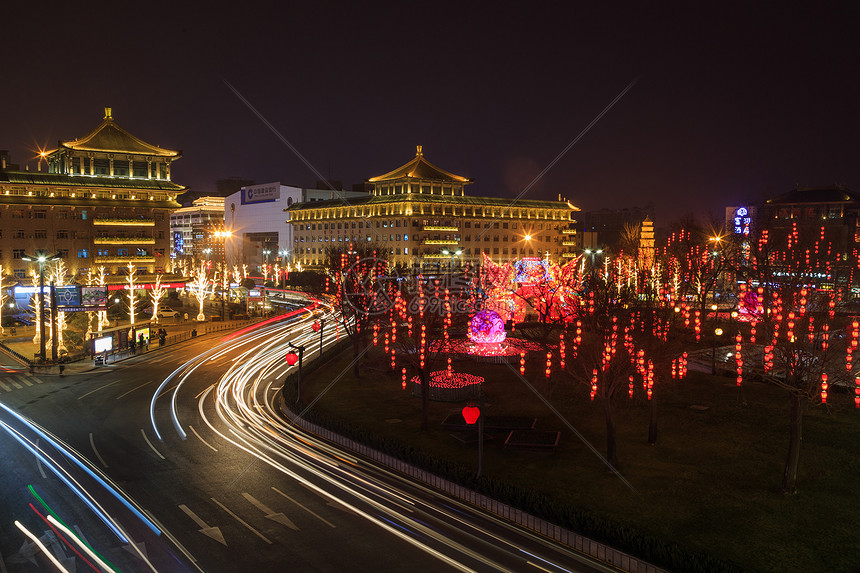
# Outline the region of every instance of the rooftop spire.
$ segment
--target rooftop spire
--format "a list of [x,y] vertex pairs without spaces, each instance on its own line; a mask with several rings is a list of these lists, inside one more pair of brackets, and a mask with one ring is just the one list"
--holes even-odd
[[416,155],[418,156],[422,156],[422,145],[417,145],[417,151]]
[[104,119],[107,120],[112,120],[112,108],[110,107],[105,107],[105,115]]

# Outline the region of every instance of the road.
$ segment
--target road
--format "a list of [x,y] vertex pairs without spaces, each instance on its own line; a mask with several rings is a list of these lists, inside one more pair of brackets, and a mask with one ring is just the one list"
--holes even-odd
[[[313,359],[320,337],[311,331],[312,314],[305,311],[287,323],[279,322],[232,337],[212,334],[91,372],[47,379],[0,394],[6,417],[27,416],[45,427],[45,435],[61,436],[64,443],[135,501],[125,506],[109,489],[97,491],[97,498],[108,500],[127,537],[125,544],[57,475],[42,471],[33,453],[22,446],[3,463],[3,518],[0,522],[0,554],[9,573],[40,570],[36,564],[47,564],[45,557],[25,558],[24,536],[13,521],[26,521],[38,536],[45,530],[28,504],[34,497],[28,485],[69,506],[70,518],[104,554],[122,563],[118,571],[271,571],[603,571],[608,570],[529,533],[335,448],[283,422],[274,401],[288,367],[283,360],[287,341],[307,345],[305,359]],[[55,545],[76,567],[90,568],[66,546]],[[334,333],[328,332],[323,344],[333,344]],[[5,433],[2,447],[15,440]]]

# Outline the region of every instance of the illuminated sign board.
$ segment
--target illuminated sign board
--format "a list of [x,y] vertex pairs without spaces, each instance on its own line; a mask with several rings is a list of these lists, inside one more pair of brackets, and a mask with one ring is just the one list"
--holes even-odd
[[740,235],[749,236],[750,232],[751,216],[747,207],[739,207],[734,211],[733,224],[734,233]]
[[113,340],[112,336],[104,336],[106,337],[97,338],[93,340],[94,353],[99,354],[97,353],[107,352],[112,350]]
[[184,239],[181,231],[174,231],[174,251],[179,254],[182,254],[184,251]]
[[271,183],[244,187],[241,190],[241,204],[252,204],[269,202],[273,202],[280,199],[280,183]]
[[70,306],[80,306],[81,304],[79,286],[57,286],[55,289],[55,298],[58,308]]

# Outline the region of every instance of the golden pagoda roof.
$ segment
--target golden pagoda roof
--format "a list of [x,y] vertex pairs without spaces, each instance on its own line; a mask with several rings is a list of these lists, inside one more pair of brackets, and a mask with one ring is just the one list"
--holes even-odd
[[116,124],[112,116],[111,108],[105,107],[105,116],[101,124],[85,137],[69,141],[60,141],[59,147],[71,149],[77,151],[86,151],[112,153],[126,153],[165,157],[178,158],[182,155],[181,151],[165,149],[145,142],[134,136]]
[[427,180],[454,182],[464,184],[472,183],[471,179],[451,173],[437,167],[425,159],[422,152],[422,146],[418,145],[417,150],[416,157],[411,161],[392,171],[382,175],[368,179],[368,182],[375,183],[406,178],[411,178]]

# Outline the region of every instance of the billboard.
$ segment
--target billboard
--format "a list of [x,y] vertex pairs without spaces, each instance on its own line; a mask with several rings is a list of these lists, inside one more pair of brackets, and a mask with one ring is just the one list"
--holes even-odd
[[57,286],[55,289],[55,299],[58,308],[73,306],[77,307],[81,305],[79,286]]
[[270,202],[274,202],[280,198],[280,183],[269,183],[258,185],[249,186],[241,188],[241,205]]
[[103,286],[82,286],[80,299],[82,306],[91,307],[102,307],[106,308],[107,304],[107,287]]

